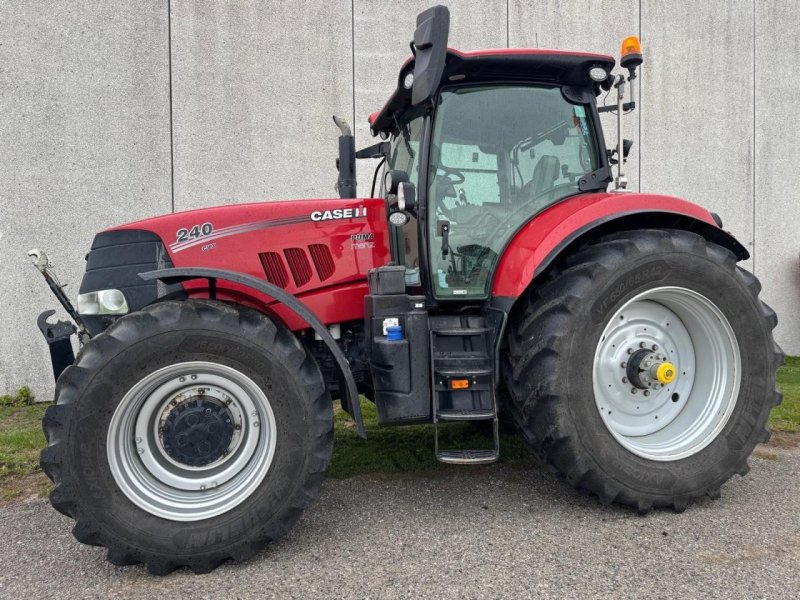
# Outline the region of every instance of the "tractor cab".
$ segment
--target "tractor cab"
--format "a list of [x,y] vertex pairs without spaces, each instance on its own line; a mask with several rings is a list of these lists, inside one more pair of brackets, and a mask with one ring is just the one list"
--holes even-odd
[[382,109],[369,117],[372,134],[389,141],[380,193],[390,205],[389,221],[395,226],[392,238],[393,261],[406,267],[406,282],[426,295],[432,307],[452,301],[481,301],[489,299],[494,270],[506,244],[531,217],[567,197],[591,191],[605,191],[612,177],[595,100],[597,93],[611,86],[614,58],[604,55],[531,49],[518,49],[463,52],[447,48],[448,13],[444,7],[435,7],[420,14],[412,48],[415,54],[400,69],[397,88]]
[[[522,82],[467,82],[442,88],[430,110],[422,114],[412,108],[397,119],[397,131],[392,133],[392,148],[387,164],[389,181],[407,178],[419,201],[404,208],[408,217],[395,236],[394,255],[397,262],[407,267],[409,284],[425,282],[435,300],[486,300],[496,262],[509,238],[535,214],[565,197],[581,193],[589,187],[581,179],[606,167],[597,120],[591,104],[570,102],[559,85]],[[386,197],[397,190],[382,186]],[[598,177],[602,187],[607,184],[607,177]]]

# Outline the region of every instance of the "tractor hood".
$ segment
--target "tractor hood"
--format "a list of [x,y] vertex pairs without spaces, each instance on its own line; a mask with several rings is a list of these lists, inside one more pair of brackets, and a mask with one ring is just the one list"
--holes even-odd
[[[227,270],[264,279],[294,295],[305,298],[307,304],[323,322],[332,323],[361,318],[364,303],[353,301],[347,293],[365,294],[367,270],[389,262],[389,243],[385,201],[381,199],[315,199],[230,205],[165,215],[111,228],[98,234],[87,257],[87,268],[80,290],[80,294],[107,289],[120,289],[125,296],[131,311],[137,310],[167,295],[191,295],[205,285],[203,280],[170,286],[140,279],[139,273],[170,267],[201,267]],[[270,298],[245,298],[234,283],[227,287],[221,283],[217,297],[263,307],[272,303]],[[287,316],[287,325],[301,327],[303,322],[293,322]],[[337,288],[345,291],[337,303]],[[322,287],[330,293],[315,295]],[[92,329],[101,330],[104,324],[99,322]]]

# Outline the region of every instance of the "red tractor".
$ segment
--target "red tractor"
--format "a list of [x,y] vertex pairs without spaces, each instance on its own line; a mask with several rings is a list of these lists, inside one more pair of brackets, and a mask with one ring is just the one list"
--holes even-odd
[[[357,152],[348,126],[339,119],[338,198],[232,205],[162,216],[105,230],[94,238],[75,307],[69,302],[40,250],[31,255],[73,321],[48,324],[48,310],[38,320],[50,346],[57,381],[56,402],[43,419],[49,445],[41,455],[42,468],[55,483],[52,506],[74,519],[78,541],[106,547],[114,565],[142,563],[158,575],[182,566],[205,573],[227,559],[243,560],[290,529],[319,491],[333,448],[333,399],[339,399],[364,436],[359,394],[374,402],[380,425],[434,423],[434,433],[450,421],[484,421],[488,449],[441,448],[436,437],[436,457],[451,464],[491,463],[499,458],[499,425],[514,424],[533,453],[574,487],[645,513],[655,506],[682,510],[699,496],[719,497],[721,486],[735,473],[744,474],[755,445],[768,439],[767,414],[780,400],[774,377],[783,355],[772,339],[777,315],[760,301],[757,278],[736,266],[749,252],[723,228],[719,216],[683,199],[628,191],[623,167],[631,142],[622,138],[622,115],[635,109],[632,84],[643,58],[636,37],[624,41],[619,72],[612,56],[536,49],[504,49],[470,52],[447,49],[449,12],[439,5],[418,15],[411,56],[400,69],[397,87],[382,109],[368,118],[378,143]],[[357,198],[354,163],[362,158],[381,158],[379,192]],[[619,137],[615,150],[606,150],[599,114],[608,110],[618,115]],[[597,96],[615,90],[615,104],[597,106]],[[75,359],[69,340],[75,332],[83,346]]]

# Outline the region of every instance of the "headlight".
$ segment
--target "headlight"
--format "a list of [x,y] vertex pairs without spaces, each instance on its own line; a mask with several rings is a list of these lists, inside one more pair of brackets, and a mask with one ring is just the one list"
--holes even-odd
[[123,293],[119,290],[113,289],[103,290],[83,294],[79,294],[77,302],[77,312],[82,315],[103,315],[126,314],[129,312],[128,303]]

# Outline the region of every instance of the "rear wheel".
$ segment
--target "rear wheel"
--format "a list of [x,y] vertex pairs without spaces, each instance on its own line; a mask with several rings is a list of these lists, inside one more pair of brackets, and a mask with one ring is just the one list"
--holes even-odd
[[691,233],[671,230],[645,230],[625,232],[603,239],[563,259],[512,311],[505,376],[513,414],[530,448],[575,487],[596,493],[602,501],[629,504],[644,512],[655,506],[671,506],[681,511],[690,501],[704,495],[718,497],[720,486],[735,473],[747,473],[747,459],[757,443],[768,440],[766,422],[770,410],[781,398],[775,387],[775,372],[783,358],[770,333],[777,322],[774,312],[757,299],[761,287],[753,275],[737,267],[734,254]]
[[117,565],[144,562],[152,573],[163,574],[183,565],[206,573],[228,558],[244,561],[266,543],[288,531],[311,500],[317,496],[332,449],[332,406],[318,367],[293,335],[254,310],[209,301],[161,303],[123,318],[84,347],[76,361],[59,379],[56,392],[57,404],[47,410],[44,427],[50,445],[42,453],[42,467],[57,485],[50,497],[55,508],[77,520],[73,532],[80,542],[108,547],[108,559]]

